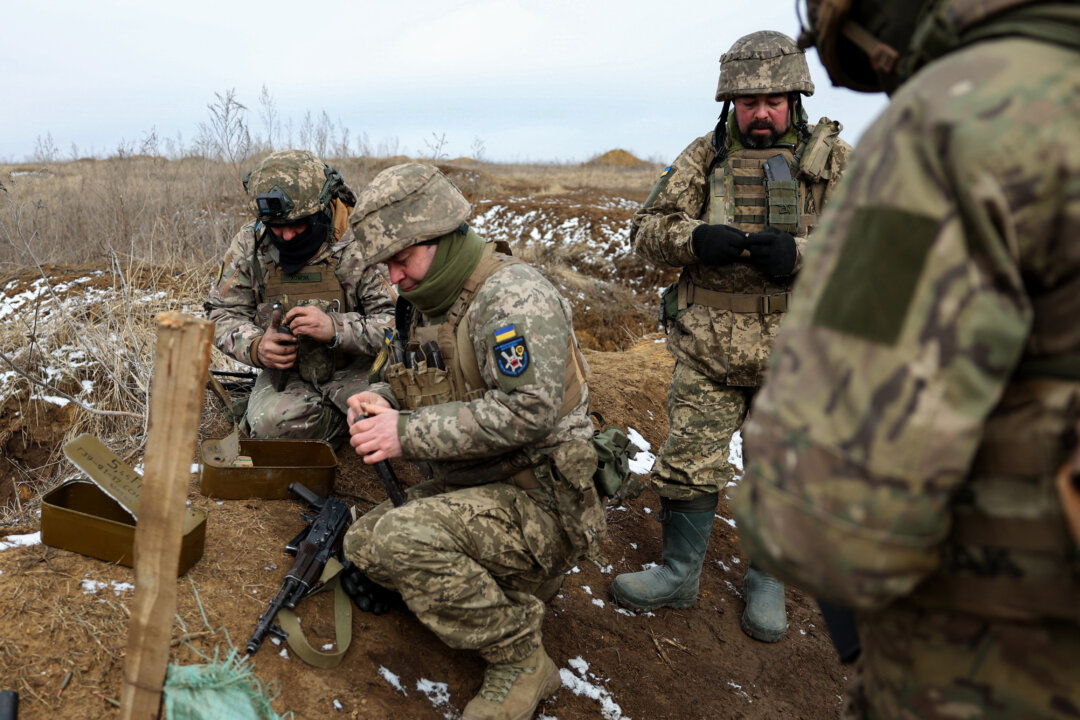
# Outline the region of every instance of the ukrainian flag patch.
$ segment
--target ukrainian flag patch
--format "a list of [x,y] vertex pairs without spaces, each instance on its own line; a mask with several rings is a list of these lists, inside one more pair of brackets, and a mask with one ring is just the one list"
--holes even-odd
[[517,333],[514,325],[512,324],[494,331],[495,342],[501,342],[516,337]]
[[662,178],[666,176],[671,172],[672,168],[671,166],[667,166],[662,172],[660,177]]
[[[510,334],[506,340],[498,343],[494,346],[494,355],[497,367],[505,375],[513,377],[520,376],[528,367],[530,358],[524,337],[516,335],[511,326]],[[501,331],[497,331],[496,335],[497,339]]]

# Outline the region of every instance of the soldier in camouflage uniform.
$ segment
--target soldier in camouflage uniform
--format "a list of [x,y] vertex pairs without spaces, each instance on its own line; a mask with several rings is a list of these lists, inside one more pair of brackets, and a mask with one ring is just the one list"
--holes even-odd
[[[783,317],[809,232],[844,168],[850,147],[838,137],[841,125],[826,118],[808,127],[800,96],[814,93],[804,54],[790,37],[769,30],[741,37],[722,58],[716,100],[725,102],[716,130],[692,142],[663,174],[642,209],[633,218],[631,236],[636,252],[659,264],[683,268],[679,282],[664,291],[663,305],[669,350],[677,360],[668,395],[669,434],[661,450],[653,480],[662,501],[663,564],[641,572],[618,575],[611,588],[616,601],[633,608],[688,607],[696,602],[702,565],[720,492],[734,476],[728,460],[730,439],[745,418],[749,401],[761,380],[773,337]],[[759,640],[777,642],[786,632],[784,589],[780,582],[751,566],[746,578],[742,629]]]
[[[377,370],[386,381],[349,400],[354,417],[368,415],[352,425],[352,446],[370,463],[398,456],[420,462],[429,480],[409,489],[407,503],[395,509],[385,502],[354,523],[345,537],[345,554],[369,579],[399,592],[413,613],[451,647],[477,650],[489,664],[481,689],[464,710],[464,719],[526,718],[561,684],[558,671],[540,643],[544,604],[556,591],[564,573],[582,556],[595,554],[605,526],[604,513],[591,479],[597,464],[588,412],[587,368],[576,344],[570,306],[536,269],[499,251],[465,224],[471,206],[452,183],[433,166],[411,163],[384,170],[361,194],[352,223],[371,260],[385,262],[400,292],[396,331]],[[368,602],[354,593],[362,608]]]
[[[337,171],[306,151],[289,150],[271,154],[243,179],[255,221],[246,225],[233,237],[205,307],[215,326],[215,346],[240,362],[262,368],[246,407],[244,422],[252,437],[320,439],[336,444],[346,438],[347,397],[366,389],[370,364],[381,348],[384,329],[393,322],[393,293],[382,269],[365,260],[347,222],[356,198]],[[281,303],[281,327],[274,327],[272,307]]]
[[1080,534],[1071,537],[1064,509],[1076,502],[1074,478],[1054,476],[1077,439],[1080,387],[1080,9],[1075,2],[936,0],[932,3],[856,0],[852,5],[810,1],[808,42],[816,43],[834,81],[863,90],[890,90],[892,102],[863,137],[853,165],[818,230],[826,238],[806,260],[793,307],[776,341],[773,365],[744,430],[748,470],[733,502],[741,539],[752,559],[818,596],[856,608],[862,651],[857,681],[849,688],[847,717],[933,719],[1080,718]]

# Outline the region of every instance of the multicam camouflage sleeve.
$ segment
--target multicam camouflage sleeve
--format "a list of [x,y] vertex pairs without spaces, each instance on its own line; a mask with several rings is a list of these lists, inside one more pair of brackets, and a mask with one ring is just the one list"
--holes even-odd
[[394,326],[394,296],[383,265],[368,266],[359,249],[359,244],[354,240],[345,249],[337,271],[347,298],[353,309],[344,313],[330,313],[338,338],[339,347],[349,354],[377,355],[383,346],[384,329]]
[[563,400],[568,346],[572,329],[568,311],[557,291],[535,268],[518,263],[496,273],[486,281],[469,307],[466,317],[482,377],[489,389],[481,398],[467,403],[452,402],[419,409],[403,417],[398,430],[405,456],[415,460],[456,460],[489,457],[526,445],[545,446],[568,438],[557,436],[566,430],[562,421],[556,431],[558,415]]
[[209,319],[215,323],[214,340],[216,346],[220,351],[245,364],[252,365],[249,353],[251,343],[263,334],[263,330],[255,323],[256,307],[256,296],[253,284],[251,261],[254,238],[254,222],[242,228],[232,239],[205,305]]
[[791,307],[773,350],[769,374],[744,430],[747,473],[732,499],[742,542],[753,561],[822,598],[874,609],[907,592],[939,566],[939,546],[950,529],[950,499],[967,474],[989,415],[1025,349],[1030,357],[1060,351],[1077,342],[1076,331],[1062,327],[1049,348],[1032,341],[1032,294],[1047,292],[1080,272],[1076,238],[1080,232],[1080,143],[1076,143],[1075,71],[1070,78],[1066,52],[1026,43],[1023,48],[976,49],[937,70],[928,67],[916,88],[904,87],[864,138],[818,232],[827,241],[812,244]]
[[694,228],[702,224],[700,217],[706,200],[708,168],[714,154],[711,133],[693,141],[662,174],[645,204],[633,217],[631,233],[635,252],[658,264],[680,267],[698,262],[691,251],[690,238]]

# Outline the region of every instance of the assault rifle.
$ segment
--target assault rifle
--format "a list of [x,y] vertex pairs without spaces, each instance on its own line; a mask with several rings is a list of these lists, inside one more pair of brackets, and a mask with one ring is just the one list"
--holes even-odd
[[295,554],[296,558],[279,590],[267,609],[260,618],[254,633],[246,645],[246,653],[251,656],[258,650],[269,633],[285,640],[289,634],[274,622],[279,611],[283,608],[293,609],[318,581],[327,562],[335,551],[350,520],[349,510],[345,503],[333,497],[321,498],[299,482],[289,484],[289,489],[319,512],[317,516],[305,515],[310,524],[286,546],[286,551]]

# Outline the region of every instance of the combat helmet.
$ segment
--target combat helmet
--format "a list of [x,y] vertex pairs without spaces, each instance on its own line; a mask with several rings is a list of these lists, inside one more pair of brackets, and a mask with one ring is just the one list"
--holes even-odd
[[266,224],[287,224],[296,222],[327,209],[331,201],[344,191],[351,195],[341,175],[338,171],[309,152],[301,150],[287,150],[273,153],[260,162],[255,168],[244,176],[243,183],[249,198],[249,208],[256,218]]
[[805,0],[808,28],[804,27],[799,37],[799,47],[817,46],[822,62],[834,84],[865,92],[893,91],[921,67],[978,35],[983,23],[993,17],[1023,6],[1035,4],[1038,0],[906,0]]
[[721,69],[715,98],[717,102],[728,101],[743,95],[801,93],[808,96],[813,94],[814,88],[804,54],[793,39],[777,31],[759,31],[740,37],[720,59]]
[[385,262],[403,249],[443,236],[459,228],[470,214],[471,205],[453,183],[434,166],[420,163],[407,163],[388,168],[379,173],[359,195],[356,208],[350,218],[351,225],[369,263]]

